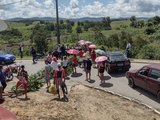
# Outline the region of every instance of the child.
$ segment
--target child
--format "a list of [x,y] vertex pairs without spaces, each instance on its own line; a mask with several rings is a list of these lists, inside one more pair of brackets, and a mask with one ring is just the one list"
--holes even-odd
[[24,65],[21,66],[21,71],[19,72],[17,78],[18,76],[18,81],[16,87],[16,97],[18,93],[17,92],[17,91],[20,86],[24,86],[23,87],[25,91],[25,98],[27,99],[28,85],[28,75],[27,71],[24,70],[25,66],[24,68]]
[[104,76],[105,66],[105,61],[104,61],[100,63],[99,66],[99,76],[101,80],[101,84],[102,83],[104,82],[105,84]]

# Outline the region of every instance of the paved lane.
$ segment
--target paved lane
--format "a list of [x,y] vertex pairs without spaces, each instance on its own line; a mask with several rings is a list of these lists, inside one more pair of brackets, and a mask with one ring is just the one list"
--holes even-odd
[[[98,76],[97,75],[97,69],[92,68],[92,79],[90,83],[86,81],[85,80],[85,71],[84,73],[83,69],[77,68],[77,70],[78,74],[75,76],[69,76],[70,78],[69,80],[65,80],[67,81],[67,85],[70,87],[75,84],[83,84],[100,88],[100,89],[112,91],[116,93],[118,93],[125,96],[135,99],[151,106],[159,110],[160,112],[160,105],[157,101],[155,96],[139,88],[137,88],[133,89],[128,86],[128,81],[125,76],[125,74],[119,73],[114,74],[110,75],[106,72],[105,71],[105,75],[106,83],[104,84],[100,84],[100,80]],[[44,62],[40,61],[39,60],[37,64],[32,64],[32,62],[28,60],[20,62],[20,64],[24,64],[26,66],[26,70],[27,70],[29,74],[35,73],[39,70],[43,68],[44,68]],[[132,65],[131,70],[134,69],[138,69],[147,64],[141,63],[133,63],[132,62],[131,67]]]

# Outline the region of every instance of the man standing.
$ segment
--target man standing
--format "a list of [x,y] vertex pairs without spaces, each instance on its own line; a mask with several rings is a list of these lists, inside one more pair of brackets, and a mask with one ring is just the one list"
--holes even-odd
[[92,63],[89,57],[87,57],[87,60],[85,65],[86,77],[87,82],[89,80],[87,79],[91,80],[91,69]]
[[58,63],[58,68],[54,70],[54,83],[56,86],[57,91],[59,99],[60,99],[60,87],[62,90],[64,99],[65,98],[68,98],[66,96],[67,92],[67,88],[65,84],[65,80],[64,79],[66,75],[65,76],[65,72],[61,65],[61,63]]
[[6,78],[3,70],[3,66],[1,64],[0,67],[0,99],[3,99],[2,94],[3,93],[5,88],[6,88],[7,84],[6,83]]
[[36,50],[32,47],[31,46],[30,52],[32,56],[33,64],[37,63],[35,62],[36,58]]
[[19,47],[19,52],[21,60],[23,57],[23,46],[21,44]]

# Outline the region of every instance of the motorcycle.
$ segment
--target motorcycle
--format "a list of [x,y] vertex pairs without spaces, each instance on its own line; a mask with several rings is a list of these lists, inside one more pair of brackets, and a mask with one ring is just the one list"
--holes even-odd
[[9,81],[13,80],[14,76],[13,74],[18,74],[18,73],[20,70],[20,66],[15,64],[15,66],[8,66],[4,69],[5,77],[6,75],[6,80]]

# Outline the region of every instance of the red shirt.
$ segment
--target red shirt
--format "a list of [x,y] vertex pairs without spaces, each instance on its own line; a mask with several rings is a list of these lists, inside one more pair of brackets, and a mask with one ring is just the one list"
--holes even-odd
[[94,50],[91,54],[92,61],[93,60],[97,59],[96,58],[96,54]]
[[72,60],[74,61],[71,63],[76,64],[77,64],[77,57],[75,56],[74,55]]
[[80,58],[83,58],[83,53],[85,52],[81,51],[79,53]]

